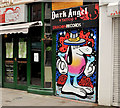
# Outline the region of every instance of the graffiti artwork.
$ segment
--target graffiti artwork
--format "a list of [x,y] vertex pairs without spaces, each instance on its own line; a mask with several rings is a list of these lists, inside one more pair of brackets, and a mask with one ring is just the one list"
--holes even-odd
[[56,89],[57,95],[65,97],[77,99],[81,100],[85,100],[95,102],[96,100],[96,62],[97,56],[96,58],[97,50],[97,37],[96,32],[97,34],[97,30],[96,28],[92,29],[90,28],[88,29],[83,29],[59,31],[57,32],[56,51],[57,55],[56,66]]

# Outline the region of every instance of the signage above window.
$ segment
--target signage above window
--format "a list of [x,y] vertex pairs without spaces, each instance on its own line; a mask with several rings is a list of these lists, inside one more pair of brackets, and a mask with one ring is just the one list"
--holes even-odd
[[65,9],[60,10],[52,11],[52,30],[64,29],[69,28],[86,27],[96,27],[98,26],[99,10],[99,5],[97,4],[92,4],[90,5],[89,5],[77,7]]
[[116,3],[109,3],[107,7],[107,16],[112,17],[120,17],[120,3],[118,2],[114,2]]
[[16,5],[18,6],[13,6],[4,8],[0,8],[0,25],[3,24],[14,23],[23,22],[27,22],[27,6],[25,5]]

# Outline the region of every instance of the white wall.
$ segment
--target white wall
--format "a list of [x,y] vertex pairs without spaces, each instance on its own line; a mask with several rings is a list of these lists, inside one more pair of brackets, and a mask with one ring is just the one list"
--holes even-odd
[[103,6],[101,7],[100,5],[100,9],[99,26],[99,65],[98,82],[98,103],[99,105],[103,105],[110,106],[112,103],[112,19],[111,17],[107,17],[107,6]]

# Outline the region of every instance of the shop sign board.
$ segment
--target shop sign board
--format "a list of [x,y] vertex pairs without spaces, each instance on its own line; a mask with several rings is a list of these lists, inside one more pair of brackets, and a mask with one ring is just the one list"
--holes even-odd
[[0,8],[0,25],[3,24],[14,23],[23,22],[27,22],[27,6],[25,5],[17,5],[15,6],[8,7],[2,8]]
[[107,7],[107,16],[112,17],[119,17],[120,15],[120,3],[118,2],[114,3],[109,3]]
[[96,27],[98,26],[99,10],[99,5],[97,4],[91,4],[93,5],[89,5],[77,7],[65,9],[52,11],[52,30],[68,29],[71,28],[88,27]]

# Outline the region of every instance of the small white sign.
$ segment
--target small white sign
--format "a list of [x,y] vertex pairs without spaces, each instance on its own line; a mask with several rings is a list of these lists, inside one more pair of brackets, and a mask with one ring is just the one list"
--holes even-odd
[[34,53],[34,62],[39,62],[39,53]]

